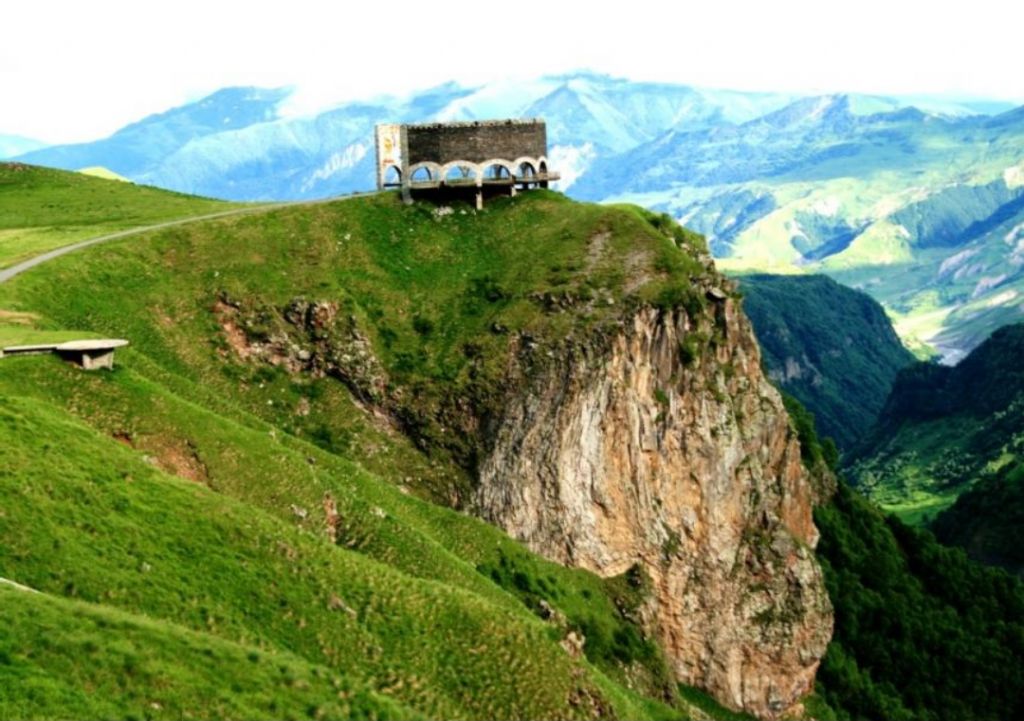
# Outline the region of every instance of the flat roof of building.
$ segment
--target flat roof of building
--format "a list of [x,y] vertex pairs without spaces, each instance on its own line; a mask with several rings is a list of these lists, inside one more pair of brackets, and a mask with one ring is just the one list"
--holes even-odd
[[408,124],[399,124],[408,128],[423,129],[457,127],[485,127],[511,125],[545,124],[545,120],[538,118],[529,118],[527,119],[508,119],[442,122],[437,121],[431,122]]

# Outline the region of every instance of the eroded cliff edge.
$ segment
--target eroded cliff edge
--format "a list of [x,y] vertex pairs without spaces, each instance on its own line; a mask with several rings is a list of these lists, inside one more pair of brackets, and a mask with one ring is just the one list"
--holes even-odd
[[[244,362],[268,362],[293,373],[341,379],[366,417],[412,439],[428,462],[393,479],[436,501],[475,512],[549,558],[612,578],[637,566],[652,583],[641,612],[646,631],[659,640],[679,680],[707,690],[723,703],[769,719],[798,712],[832,633],[832,612],[813,550],[816,539],[811,507],[827,493],[802,465],[800,448],[779,395],[762,374],[759,350],[732,283],[718,275],[700,237],[646,211],[574,203],[542,192],[478,216],[467,213],[438,214],[427,209],[381,207],[367,240],[346,251],[347,285],[338,295],[265,304],[221,290],[211,308],[229,348]],[[331,426],[318,401],[295,410],[310,431]]]
[[832,611],[813,549],[818,537],[811,515],[819,490],[801,462],[800,449],[779,396],[762,374],[758,346],[737,301],[721,292],[705,312],[691,319],[684,310],[641,307],[624,319],[617,331],[583,342],[564,342],[560,353],[548,353],[538,372],[528,347],[519,346],[510,356],[510,385],[517,388],[497,420],[481,466],[473,510],[545,556],[610,577],[640,563],[656,589],[645,614],[681,681],[707,689],[720,701],[770,719],[798,710],[799,699],[813,689],[814,676],[832,633]]

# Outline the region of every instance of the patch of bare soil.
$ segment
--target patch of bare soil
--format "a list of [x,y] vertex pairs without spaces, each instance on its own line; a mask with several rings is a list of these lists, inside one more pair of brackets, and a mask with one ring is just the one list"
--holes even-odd
[[602,259],[607,242],[611,236],[610,231],[603,231],[593,234],[588,242],[587,259],[587,270],[590,271]]
[[247,359],[252,355],[253,351],[243,330],[236,324],[235,320],[237,309],[219,300],[213,305],[213,310],[224,333],[227,343],[240,358]]
[[196,449],[192,443],[188,441],[174,443],[170,443],[152,451],[158,466],[164,471],[188,480],[199,483],[207,484],[209,477],[208,469],[199,456]]

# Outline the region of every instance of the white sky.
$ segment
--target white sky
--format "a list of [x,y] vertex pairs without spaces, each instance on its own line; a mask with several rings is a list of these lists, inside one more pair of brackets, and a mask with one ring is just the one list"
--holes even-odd
[[1024,4],[1018,0],[920,0],[713,0],[687,1],[615,0],[583,2],[564,0],[430,0],[403,2],[176,0],[160,3],[144,0],[9,0],[0,7],[0,131],[56,142],[87,140],[107,135],[127,123],[230,85],[298,85],[312,104],[408,91],[452,80],[469,84],[585,68],[640,80],[659,80],[711,87],[808,92],[934,93],[994,97],[1024,103]]

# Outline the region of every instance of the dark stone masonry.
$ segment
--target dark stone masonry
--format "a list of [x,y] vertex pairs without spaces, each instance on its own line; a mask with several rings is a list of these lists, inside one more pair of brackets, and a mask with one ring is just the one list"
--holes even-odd
[[543,120],[509,120],[413,124],[381,124],[376,127],[377,189],[400,188],[405,202],[411,202],[414,196],[445,197],[473,194],[478,208],[482,207],[485,192],[515,195],[518,190],[546,186],[560,176],[548,170],[546,126]]

